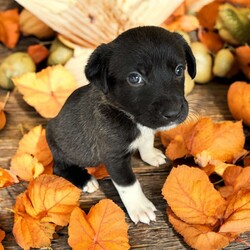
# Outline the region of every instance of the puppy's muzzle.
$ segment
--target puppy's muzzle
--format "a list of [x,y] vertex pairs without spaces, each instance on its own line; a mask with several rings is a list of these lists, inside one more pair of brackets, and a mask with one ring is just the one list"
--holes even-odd
[[187,101],[183,98],[179,97],[181,98],[174,98],[166,100],[166,98],[162,104],[159,109],[159,114],[163,117],[161,118],[165,119],[170,122],[171,121],[176,121],[181,122],[186,119],[186,118],[188,114],[188,105]]

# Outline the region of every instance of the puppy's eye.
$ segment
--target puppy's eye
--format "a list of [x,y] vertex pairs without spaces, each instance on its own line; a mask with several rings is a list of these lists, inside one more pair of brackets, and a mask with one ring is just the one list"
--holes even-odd
[[176,76],[180,77],[183,76],[184,72],[184,66],[181,64],[180,64],[175,68],[175,72]]
[[128,75],[127,80],[127,81],[130,85],[135,86],[140,86],[144,84],[144,81],[142,75],[137,72],[132,72]]

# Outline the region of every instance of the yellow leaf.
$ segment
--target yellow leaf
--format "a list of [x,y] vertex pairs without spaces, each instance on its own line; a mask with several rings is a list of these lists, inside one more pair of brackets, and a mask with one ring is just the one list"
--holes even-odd
[[44,172],[44,168],[42,164],[38,162],[37,158],[35,157],[33,157],[29,154],[26,153],[22,154],[17,154],[13,157],[12,157],[10,170],[20,178],[23,180],[28,181],[38,177],[38,176]]
[[221,219],[226,206],[225,201],[217,190],[215,190],[212,184],[209,180],[205,172],[197,168],[192,168],[185,165],[182,165],[172,169],[164,185],[162,190],[162,194],[173,211],[180,219],[188,223],[195,224],[202,224],[213,225],[217,223],[217,221]]
[[4,169],[0,167],[0,188],[2,187],[6,187],[19,182],[17,178],[13,173],[8,170]]
[[37,73],[27,73],[19,77],[13,79],[14,82],[18,89],[23,95],[24,100],[30,105],[34,107],[40,115],[46,118],[52,118],[56,116],[62,107],[68,97],[77,87],[77,85],[73,77],[68,70],[67,70],[61,65],[57,65],[52,67],[48,67],[45,69]]
[[128,226],[125,222],[125,215],[123,211],[115,204],[111,200],[106,199],[102,200],[96,205],[92,207],[87,215],[79,208],[75,208],[72,213],[70,220],[69,227],[69,236],[68,243],[74,250],[93,249],[125,250],[130,248],[128,241]]
[[19,146],[16,154],[20,154],[27,153],[37,158],[38,161],[43,164],[44,168],[45,167],[50,164],[53,160],[52,155],[46,140],[45,129],[43,129],[41,125],[40,125],[33,128],[26,134],[25,134],[19,142]]

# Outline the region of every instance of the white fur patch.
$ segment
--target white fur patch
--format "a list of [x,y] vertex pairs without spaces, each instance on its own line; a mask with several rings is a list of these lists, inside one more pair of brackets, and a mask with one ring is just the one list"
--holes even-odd
[[154,166],[158,166],[167,162],[164,160],[166,159],[165,155],[158,149],[154,148],[154,130],[151,129],[142,125],[138,124],[138,129],[140,130],[141,134],[139,137],[130,144],[130,150],[133,150],[138,149],[142,160],[150,165]]
[[121,186],[120,186],[113,181],[114,184],[119,194],[122,201],[125,206],[128,213],[131,219],[134,223],[136,223],[140,222],[148,224],[152,221],[156,221],[156,216],[154,211],[156,211],[156,209],[152,202],[148,200],[142,191],[140,184],[138,180],[136,180],[136,181],[133,185],[125,187]]
[[91,176],[91,178],[83,188],[83,192],[92,193],[96,191],[99,187],[99,184],[95,177]]

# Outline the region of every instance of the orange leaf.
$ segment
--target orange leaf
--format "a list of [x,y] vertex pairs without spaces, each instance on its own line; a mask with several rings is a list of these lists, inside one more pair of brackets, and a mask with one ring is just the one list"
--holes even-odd
[[216,53],[224,46],[224,42],[223,41],[218,34],[212,31],[206,30],[202,28],[199,28],[198,31],[198,37],[199,39],[211,52]]
[[28,53],[36,64],[38,64],[48,57],[49,53],[49,50],[44,46],[40,44],[35,44],[37,45],[30,45],[27,50]]
[[4,248],[1,242],[2,242],[2,241],[5,237],[5,232],[4,231],[0,229],[0,250],[4,250]]
[[0,188],[9,186],[15,183],[18,183],[19,182],[16,176],[8,170],[4,169],[0,167]]
[[38,248],[49,247],[51,243],[51,239],[53,239],[53,235],[55,231],[55,226],[57,225],[50,223],[46,222],[42,222],[26,214],[22,216],[17,217],[19,218],[15,221],[13,228],[13,234],[18,245],[22,247],[23,249]]
[[6,116],[3,109],[1,109],[1,102],[0,104],[0,130],[4,128],[6,123]]
[[22,180],[29,181],[35,178],[36,178],[44,172],[44,168],[42,164],[39,162],[38,161],[36,157],[32,157],[30,154],[24,153],[22,154],[17,154],[13,157],[12,158],[11,162],[11,166],[10,168],[13,173],[21,178]]
[[9,97],[9,92],[7,92],[4,102],[0,102],[0,130],[4,128],[6,124],[6,116],[4,112],[4,109],[6,104]]
[[234,161],[235,157],[243,150],[245,139],[242,126],[242,122],[238,122],[234,123],[230,121],[226,121],[219,123],[213,123],[210,118],[202,118],[195,122],[186,123],[168,131],[161,132],[161,139],[163,144],[167,146],[166,155],[169,159],[174,160],[186,156],[194,156],[199,165],[204,167],[213,160],[217,160],[230,163]]
[[99,201],[99,203],[92,207],[87,215],[79,208],[75,208],[72,213],[70,218],[69,229],[69,237],[68,242],[71,247],[75,250],[90,249],[95,249],[124,250],[130,248],[128,241],[128,226],[125,222],[125,215],[123,211],[115,204],[111,200],[106,199]]
[[106,168],[105,165],[100,165],[96,167],[88,167],[86,168],[89,174],[94,176],[97,179],[102,179],[109,176],[109,173],[108,173]]
[[43,173],[52,174],[53,172],[52,168],[53,164],[53,160],[52,155],[46,140],[45,129],[43,129],[41,125],[32,128],[27,134],[25,134],[19,142],[19,146],[15,156],[12,157],[11,164],[11,170],[22,179],[28,181],[33,180],[31,179],[36,178]]
[[7,10],[3,12],[0,12],[0,41],[1,41],[9,48],[14,48],[18,40],[20,35],[19,28],[19,17],[18,10],[16,9],[10,9],[12,10]]
[[70,72],[61,65],[57,65],[52,67],[48,67],[45,69],[37,73],[27,73],[19,77],[13,79],[14,82],[18,89],[23,95],[24,100],[30,105],[34,107],[40,115],[46,118],[52,118],[56,116],[62,107],[68,97],[77,87],[77,85],[73,77]]
[[225,212],[225,216],[226,220],[224,224],[221,226],[219,231],[223,233],[227,233],[227,232],[240,234],[241,233],[248,231],[250,231],[250,189],[248,190],[239,190],[237,194],[233,196],[229,202],[229,203]]
[[242,71],[249,80],[250,78],[250,46],[246,45],[245,46],[241,46],[236,48],[235,50],[236,54],[236,58],[239,64],[239,66]]
[[250,167],[246,167],[244,168],[236,166],[232,166],[228,168],[224,171],[223,177],[225,184],[226,185],[219,190],[222,196],[226,198],[230,197],[234,194],[235,194],[240,190],[242,189],[243,190],[245,189],[250,191]]
[[245,167],[249,166],[250,168],[250,155],[249,155],[245,157],[243,161],[244,163],[244,167]]
[[16,202],[14,207],[15,217],[13,231],[16,240],[19,245],[26,249],[33,247],[40,247],[49,246],[56,225],[64,226],[68,224],[69,222],[70,215],[74,208],[78,206],[81,190],[77,188],[69,182],[64,179],[63,178],[51,175],[42,175],[30,182],[26,191],[17,197]]
[[201,26],[210,30],[211,30],[214,28],[216,21],[218,13],[218,8],[219,10],[220,3],[216,1],[214,1],[202,7],[198,13],[197,12],[197,17],[199,21]]
[[175,215],[169,208],[168,211],[168,216],[170,223],[174,226],[175,230],[183,236],[185,241],[189,244],[192,248],[200,250],[200,249],[205,250],[209,250],[222,249],[222,248],[227,246],[230,242],[230,238],[225,236],[222,234],[214,232],[212,230],[209,226],[203,225],[191,225],[184,222],[177,217]]
[[205,172],[197,168],[191,168],[185,165],[180,166],[172,169],[163,187],[162,192],[164,197],[174,213],[182,220],[188,223],[197,224],[203,224],[212,225],[216,224],[218,220],[222,218],[225,207],[225,201],[217,190],[215,190],[212,184],[209,180]]
[[46,140],[46,133],[45,129],[43,129],[41,125],[40,125],[31,129],[28,133],[23,136],[19,143],[19,148],[18,146],[17,154],[20,154],[27,153],[37,158],[38,161],[43,164],[44,168],[45,167],[50,164],[53,160],[52,155]]

